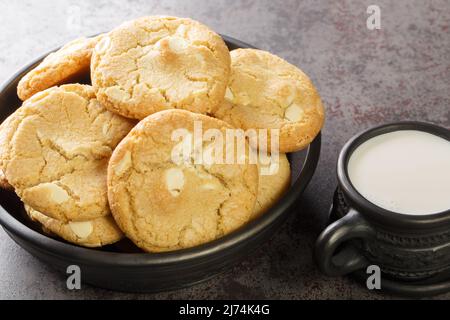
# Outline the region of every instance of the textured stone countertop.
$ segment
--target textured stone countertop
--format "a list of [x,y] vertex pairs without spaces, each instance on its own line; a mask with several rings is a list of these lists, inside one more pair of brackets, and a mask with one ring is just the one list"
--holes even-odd
[[[0,1],[0,81],[4,81],[29,60],[52,48],[80,35],[89,35],[108,30],[125,20],[148,14],[168,14],[191,17],[207,24],[218,32],[232,36],[279,55],[303,69],[312,79],[318,88],[327,110],[327,119],[323,134],[322,156],[314,178],[306,191],[297,211],[272,239],[250,257],[224,274],[202,284],[182,290],[156,294],[128,294],[103,290],[84,285],[81,291],[67,291],[64,278],[20,248],[1,229],[0,234],[0,298],[7,299],[15,298],[80,299],[106,298],[213,299],[219,298],[328,299],[372,299],[397,298],[390,295],[370,292],[348,277],[330,278],[321,275],[312,260],[312,248],[317,235],[325,227],[327,213],[336,182],[335,163],[339,150],[347,139],[359,131],[384,122],[410,119],[427,121],[450,127],[450,4],[448,0],[337,1],[295,0],[248,0],[180,1],[139,0],[89,1],[85,0],[41,1],[24,0],[20,1]],[[366,9],[372,3],[381,7],[381,30],[368,30],[366,26]],[[449,293],[436,298],[450,298]]]

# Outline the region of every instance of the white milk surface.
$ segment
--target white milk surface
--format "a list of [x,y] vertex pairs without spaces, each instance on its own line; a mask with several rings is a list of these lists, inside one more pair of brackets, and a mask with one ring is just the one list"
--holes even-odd
[[349,177],[353,185],[363,197],[378,206],[394,212],[413,215],[427,215],[442,212],[450,209],[450,142],[444,139],[425,132],[413,130],[403,130],[380,135],[365,142],[354,151],[349,160],[348,167]]

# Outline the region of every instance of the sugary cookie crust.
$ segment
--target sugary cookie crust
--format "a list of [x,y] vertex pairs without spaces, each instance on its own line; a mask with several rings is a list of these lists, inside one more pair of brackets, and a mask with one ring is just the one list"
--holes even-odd
[[[231,52],[232,61],[231,66],[230,81],[225,94],[226,102],[221,105],[213,115],[237,127],[245,129],[280,129],[279,148],[280,153],[294,152],[304,148],[312,141],[322,128],[324,121],[324,109],[317,91],[311,81],[301,70],[282,59],[268,52],[254,49],[238,49]],[[268,145],[270,151],[270,139]]]
[[100,217],[93,220],[78,222],[63,222],[49,217],[25,205],[26,212],[33,221],[40,223],[46,232],[58,236],[71,243],[86,247],[100,247],[120,241],[124,236],[111,215]]
[[[254,211],[252,214],[252,219],[260,216],[278,202],[288,189],[290,185],[291,177],[290,164],[287,158],[286,154],[279,154],[278,166],[275,162],[268,165],[259,164],[258,167],[260,173],[259,178],[258,192]],[[273,174],[270,174],[261,175],[261,169],[263,167]]]
[[230,54],[222,38],[204,25],[192,19],[160,16],[153,16],[138,19],[123,24],[111,32],[94,49],[91,66],[91,77],[98,99],[110,110],[127,117],[141,119],[158,111],[175,108],[206,114],[212,113],[223,100],[230,69]]
[[17,88],[17,92],[20,99],[24,101],[33,95],[44,90],[56,85],[60,85],[69,79],[85,73],[89,75],[89,68],[93,49],[103,35],[92,38],[81,38],[71,41],[59,50],[46,57],[39,65],[24,76],[20,81]]
[[8,118],[3,121],[0,125],[0,188],[8,190],[12,190],[14,189],[9,183],[5,175],[4,170],[4,161],[6,161],[6,154],[9,144],[14,133],[13,129],[17,125],[13,122],[17,121],[13,114],[8,117]]
[[10,118],[6,125],[6,132],[10,133],[6,150],[2,154],[2,167],[7,180],[13,186],[23,202],[35,209],[61,221],[79,221],[92,219],[109,214],[106,185],[107,164],[112,151],[119,142],[133,127],[133,122],[107,110],[96,100],[94,90],[88,85],[66,85],[59,87],[54,87],[39,93],[26,101]]
[[248,221],[254,208],[258,183],[257,165],[245,164],[215,164],[207,166],[184,163],[178,165],[172,162],[171,154],[174,146],[180,142],[171,141],[172,132],[178,128],[185,128],[192,133],[194,121],[201,121],[204,129],[216,128],[222,131],[229,128],[228,124],[210,117],[181,110],[169,110],[156,113],[140,122],[120,144],[115,150],[111,158],[108,169],[108,196],[113,215],[119,226],[134,243],[144,250],[151,252],[170,251],[193,246],[211,241],[240,227]]

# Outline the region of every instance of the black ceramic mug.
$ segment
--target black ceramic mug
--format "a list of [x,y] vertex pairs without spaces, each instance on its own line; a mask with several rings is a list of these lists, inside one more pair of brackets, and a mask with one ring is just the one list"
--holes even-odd
[[427,132],[450,141],[450,130],[427,123],[417,122],[401,122],[379,126],[366,131],[354,137],[347,142],[340,153],[337,165],[338,187],[335,194],[330,216],[333,221],[321,234],[316,243],[315,257],[319,267],[325,274],[334,276],[347,274],[365,268],[370,265],[378,265],[382,272],[390,277],[404,281],[421,281],[428,278],[445,275],[450,276],[450,208],[443,212],[426,215],[409,215],[393,212],[380,207],[365,199],[352,184],[348,172],[348,163],[353,152],[364,142],[379,135],[401,130],[415,130]]

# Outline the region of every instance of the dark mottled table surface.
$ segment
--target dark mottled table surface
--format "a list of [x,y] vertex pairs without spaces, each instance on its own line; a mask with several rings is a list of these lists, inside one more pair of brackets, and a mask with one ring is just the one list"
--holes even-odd
[[[201,298],[345,299],[380,299],[397,297],[386,294],[372,293],[349,278],[328,278],[319,273],[312,260],[312,249],[317,235],[325,225],[327,212],[335,185],[335,162],[339,150],[346,140],[358,131],[384,122],[410,119],[428,121],[450,128],[450,2],[446,0],[425,1],[421,0],[343,0],[337,1],[263,0],[177,1],[141,0],[89,1],[85,0],[41,1],[0,1],[0,81],[4,81],[21,66],[34,57],[79,35],[89,35],[110,29],[125,20],[147,14],[170,14],[195,18],[209,25],[218,32],[232,36],[277,54],[303,69],[314,81],[320,92],[327,110],[327,121],[323,133],[322,155],[317,171],[296,212],[274,237],[250,257],[224,274],[204,283],[187,289],[157,294],[125,294],[93,288],[86,285],[79,291],[71,292],[66,289],[65,279],[27,253],[0,231],[0,298],[67,298],[71,299],[114,298]],[[367,7],[372,3],[381,8],[381,30],[370,30],[366,27]],[[450,298],[449,293],[436,298]]]

